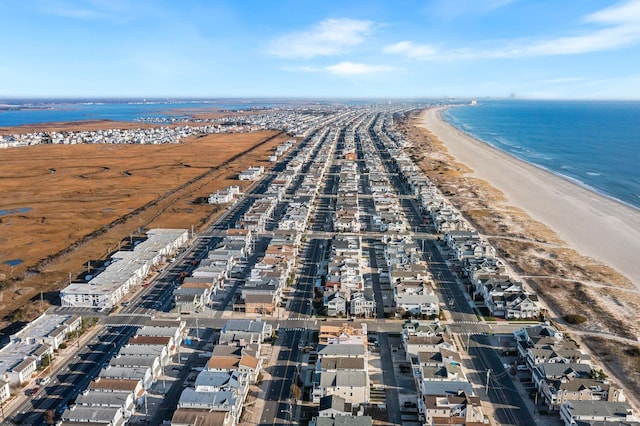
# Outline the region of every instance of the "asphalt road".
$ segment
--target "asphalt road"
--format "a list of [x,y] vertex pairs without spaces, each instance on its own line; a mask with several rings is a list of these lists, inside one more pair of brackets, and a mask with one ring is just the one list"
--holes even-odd
[[23,400],[4,420],[2,425],[39,425],[44,424],[44,415],[47,410],[51,410],[59,412],[85,388],[92,378],[96,376],[102,367],[128,339],[134,333],[135,327],[117,327],[115,328],[106,328],[98,333],[79,349],[79,351],[64,362],[54,359],[49,374],[51,380],[47,385],[39,386],[39,390],[35,396]]
[[261,385],[266,391],[264,407],[260,421],[260,425],[286,424],[292,424],[295,406],[294,402],[292,399],[291,388],[297,378],[297,372],[300,352],[298,346],[304,331],[298,330],[283,330],[278,333],[278,337],[275,344],[280,346],[277,364],[270,367],[270,371],[271,379],[265,382]]
[[[46,409],[59,409],[78,394],[99,371],[102,365],[139,325],[143,324],[155,310],[167,310],[171,303],[171,294],[181,272],[190,272],[194,266],[240,218],[286,164],[307,142],[299,144],[265,176],[249,188],[246,196],[230,207],[214,225],[181,254],[147,286],[131,299],[131,304],[105,320],[107,324],[123,326],[100,333],[65,366],[53,366],[51,383],[41,389],[35,397],[25,400],[3,425],[40,424]],[[474,333],[468,338],[470,359],[464,361],[467,369],[473,371],[468,378],[478,386],[486,386],[487,371],[493,371],[489,375],[488,397],[497,407],[496,416],[501,423],[524,425],[534,424],[531,414],[521,407],[525,406],[510,377],[503,369],[501,360],[484,335],[489,329],[487,325],[480,323],[464,292],[437,244],[433,230],[423,225],[420,209],[398,172],[392,158],[379,141],[383,138],[372,123],[367,134],[376,146],[394,190],[398,196],[402,210],[414,232],[414,237],[421,248],[430,271],[436,279],[438,295],[446,305],[453,323],[452,329],[461,333]],[[293,293],[289,305],[288,318],[276,318],[266,319],[281,328],[276,344],[281,346],[278,362],[270,368],[271,380],[263,385],[267,389],[265,409],[260,424],[291,423],[295,406],[291,400],[291,386],[296,379],[300,353],[298,346],[304,333],[301,329],[318,329],[321,323],[313,318],[311,302],[315,282],[331,237],[331,216],[336,204],[339,166],[333,163],[321,184],[322,192],[317,199],[312,231],[308,233]],[[401,322],[385,320],[381,284],[376,273],[368,277],[375,294],[378,320],[367,320],[369,331],[378,331],[384,380],[387,385],[387,408],[390,422],[397,425],[402,422],[387,331],[399,331]],[[372,232],[370,219],[365,221],[366,233],[361,234],[369,245],[368,255],[371,268],[380,267],[374,246],[382,234]],[[359,181],[363,207],[370,217],[374,207],[367,174],[363,173]],[[220,328],[227,319],[198,317],[201,327]],[[345,124],[341,130],[336,152],[336,159],[344,146]],[[287,193],[294,194],[301,182],[307,164]],[[229,303],[235,292],[231,291],[221,305],[221,310]],[[190,326],[195,326],[196,318],[185,318]],[[363,158],[362,145],[358,139],[359,158]],[[263,245],[269,241],[266,235],[258,244]],[[358,166],[362,173],[364,163],[360,159]],[[255,259],[248,259],[245,269],[249,267]],[[285,204],[281,204],[278,211],[282,212]],[[270,226],[275,226],[277,216]]]
[[[519,393],[514,391],[515,386],[510,377],[506,372],[496,350],[490,346],[486,334],[488,330],[486,325],[478,325],[478,317],[446,260],[442,256],[440,249],[435,244],[439,244],[434,235],[415,240],[423,248],[423,255],[428,265],[429,270],[437,283],[437,289],[440,300],[446,304],[450,318],[462,333],[472,333],[468,336],[470,342],[469,351],[470,359],[465,361],[465,367],[474,372],[467,378],[477,385],[486,385],[486,372],[492,370],[493,374],[489,374],[490,380],[488,397],[498,408],[495,413],[496,417],[502,424],[525,425],[536,425],[530,412],[524,409],[525,405]],[[368,132],[376,144],[396,193],[401,196],[400,203],[404,213],[410,224],[417,231],[430,231],[423,223],[420,208],[410,196],[411,194],[405,183],[400,177],[396,166],[380,142],[380,138],[372,126]]]

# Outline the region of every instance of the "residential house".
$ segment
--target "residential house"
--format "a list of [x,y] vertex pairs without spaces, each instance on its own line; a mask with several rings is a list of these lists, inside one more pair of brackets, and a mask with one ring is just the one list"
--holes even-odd
[[541,385],[541,391],[542,399],[547,406],[549,411],[558,411],[563,404],[568,401],[603,401],[624,402],[626,399],[622,389],[614,386],[610,382],[584,377],[575,378],[570,375],[560,379],[547,381]]
[[560,417],[565,426],[588,425],[636,425],[640,424],[638,419],[633,413],[631,405],[626,402],[596,401],[567,401],[561,406],[560,413]]
[[322,397],[330,395],[338,395],[354,406],[358,406],[369,400],[369,382],[366,343],[343,343],[338,340],[333,343],[329,343],[318,351],[318,359],[313,380],[314,384],[313,395],[314,402],[318,403]]
[[272,329],[271,325],[259,319],[239,319],[237,320],[228,320],[222,328],[220,332],[219,344],[225,344],[229,342],[235,342],[243,340],[248,344],[255,343],[262,343],[267,339],[271,337]]
[[324,305],[327,311],[327,315],[333,317],[342,316],[346,315],[346,305],[347,301],[345,292],[341,290],[325,290],[324,295]]
[[311,426],[373,426],[373,420],[371,416],[336,415],[335,417],[316,417],[308,424]]
[[351,297],[349,301],[349,308],[351,316],[358,316],[366,318],[372,318],[376,316],[376,306],[375,299],[372,288],[365,288],[364,290],[351,293]]
[[178,409],[208,410],[212,412],[216,412],[227,413],[224,417],[220,416],[224,421],[223,425],[228,425],[232,426],[238,424],[242,408],[243,401],[235,397],[231,391],[208,392],[203,392],[190,388],[185,388],[181,394],[178,403]]
[[451,424],[473,426],[486,425],[490,424],[489,418],[484,414],[479,397],[468,394],[464,391],[460,391],[455,395],[424,395],[426,425],[442,425]]
[[345,399],[337,395],[329,395],[321,398],[320,399],[318,410],[318,417],[324,417],[335,418],[336,416],[343,415],[351,415],[351,405],[347,403]]
[[122,426],[126,424],[126,420],[124,416],[124,410],[120,407],[89,407],[76,405],[67,409],[62,413],[61,418],[63,424],[88,424],[97,425]]
[[227,411],[212,411],[208,409],[178,408],[174,411],[171,421],[171,426],[233,426],[235,420],[231,417],[231,413]]
[[9,382],[2,380],[0,380],[0,404],[9,399],[11,395],[10,393],[10,389]]

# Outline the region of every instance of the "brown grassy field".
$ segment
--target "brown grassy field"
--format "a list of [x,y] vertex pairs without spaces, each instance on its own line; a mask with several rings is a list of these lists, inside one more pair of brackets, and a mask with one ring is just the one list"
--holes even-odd
[[[202,228],[223,211],[218,207],[206,204],[195,204],[194,200],[232,184],[239,184],[236,175],[250,165],[261,164],[267,168],[272,164],[265,161],[269,151],[289,138],[286,134],[266,132],[212,135],[188,138],[179,144],[151,145],[43,145],[2,150],[0,164],[0,210],[18,210],[18,212],[0,216],[0,282],[4,288],[0,293],[0,314],[9,321],[18,307],[36,305],[30,301],[38,299],[41,291],[55,300],[56,291],[67,284],[69,273],[79,274],[88,260],[100,259],[117,249],[119,242],[140,228],[166,227],[171,228]],[[5,263],[10,260],[22,260],[20,264],[12,267]],[[36,311],[20,317],[31,317]]]

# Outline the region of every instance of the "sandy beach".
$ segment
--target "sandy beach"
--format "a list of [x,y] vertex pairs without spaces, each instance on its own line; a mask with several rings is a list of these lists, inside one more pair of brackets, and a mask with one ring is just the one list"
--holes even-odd
[[640,247],[640,211],[600,195],[542,169],[529,164],[475,139],[445,122],[440,115],[442,108],[433,108],[424,113],[424,126],[442,141],[450,153],[456,160],[472,169],[470,176],[485,180],[503,193],[508,203],[523,210],[536,220],[547,225],[565,242],[580,253],[593,258],[615,269],[629,279],[640,290],[640,263],[637,258]]

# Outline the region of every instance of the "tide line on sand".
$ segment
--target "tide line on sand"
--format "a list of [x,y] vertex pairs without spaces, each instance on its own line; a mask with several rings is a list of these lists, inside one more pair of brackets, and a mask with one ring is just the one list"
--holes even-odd
[[640,263],[637,256],[640,251],[640,211],[596,193],[533,165],[529,164],[476,139],[445,122],[441,117],[442,108],[433,108],[424,112],[424,127],[437,136],[456,160],[472,169],[471,176],[485,180],[505,195],[508,204],[523,210],[536,220],[550,227],[565,242],[581,254],[592,257],[613,268],[628,278],[640,290]]

